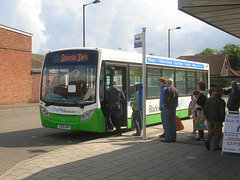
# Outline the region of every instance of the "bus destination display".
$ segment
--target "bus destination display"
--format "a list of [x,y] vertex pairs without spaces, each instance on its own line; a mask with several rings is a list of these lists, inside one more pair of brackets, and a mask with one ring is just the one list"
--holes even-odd
[[89,61],[90,60],[89,53],[83,52],[75,52],[71,51],[73,52],[68,52],[54,53],[48,54],[46,58],[47,59],[47,64],[57,64],[74,63],[85,63]]
[[84,53],[80,53],[76,54],[62,54],[61,57],[61,62],[81,62],[79,61],[83,62],[81,61],[87,62],[88,58],[88,54]]

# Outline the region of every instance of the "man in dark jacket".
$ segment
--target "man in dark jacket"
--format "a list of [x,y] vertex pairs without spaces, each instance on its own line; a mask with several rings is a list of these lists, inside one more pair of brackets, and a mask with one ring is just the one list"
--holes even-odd
[[121,113],[120,108],[121,102],[124,102],[125,100],[125,96],[122,90],[118,89],[115,85],[117,85],[113,82],[110,83],[110,87],[107,91],[105,97],[106,105],[108,109],[109,117],[110,115],[111,120],[115,122],[116,130],[117,137],[122,135],[121,130]]
[[226,105],[225,101],[221,98],[222,94],[222,89],[220,88],[215,88],[214,92],[214,96],[209,98],[206,103],[204,110],[204,114],[208,122],[208,136],[206,142],[205,140],[205,145],[207,149],[210,149],[210,145],[211,139],[214,135],[214,150],[221,150],[220,145],[219,145],[222,133],[222,123],[224,122],[225,116],[225,109]]
[[176,113],[176,109],[178,105],[178,92],[176,88],[172,85],[173,83],[173,81],[170,77],[168,80],[167,78],[165,82],[167,87],[167,88],[165,92],[164,91],[163,102],[162,108],[163,108],[165,112],[164,115],[165,116],[164,119],[166,120],[165,125],[165,139],[160,141],[165,142],[176,142],[176,118],[175,120]]
[[[234,113],[238,113],[239,112],[240,98],[240,93],[237,86],[237,82],[236,81],[232,81],[231,84],[232,89],[229,96],[227,104],[227,107],[229,111],[237,111]],[[233,113],[235,112],[231,112],[229,113]]]

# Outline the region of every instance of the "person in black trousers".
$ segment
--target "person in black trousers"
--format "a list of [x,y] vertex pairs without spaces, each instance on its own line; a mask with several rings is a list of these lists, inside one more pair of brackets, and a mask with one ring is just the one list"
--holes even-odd
[[122,90],[116,87],[115,84],[116,86],[115,82],[111,82],[110,84],[110,88],[107,91],[105,97],[106,106],[108,109],[108,113],[112,121],[115,122],[116,130],[117,137],[122,135],[121,130],[121,111],[120,107],[122,101],[123,103],[125,100],[125,96]]

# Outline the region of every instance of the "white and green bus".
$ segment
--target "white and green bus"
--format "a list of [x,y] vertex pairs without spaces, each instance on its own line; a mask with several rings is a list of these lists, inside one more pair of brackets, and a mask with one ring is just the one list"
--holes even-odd
[[[40,89],[40,114],[43,127],[71,130],[94,132],[108,132],[107,125],[106,111],[104,101],[104,95],[109,86],[110,82],[114,81],[118,87],[122,89],[126,96],[126,100],[121,107],[121,115],[122,127],[131,128],[131,118],[132,110],[130,103],[134,96],[134,84],[138,83],[142,83],[142,55],[137,53],[125,52],[121,51],[97,48],[70,48],[52,51],[46,54],[42,70]],[[160,77],[172,78],[174,81],[174,86],[179,90],[179,102],[177,110],[177,115],[181,118],[189,117],[189,104],[191,100],[191,94],[197,87],[197,81],[205,81],[208,87],[210,82],[209,75],[209,65],[204,63],[146,55],[147,78],[146,97],[146,125],[161,123],[161,118],[159,108],[159,99],[161,90],[158,81]]]

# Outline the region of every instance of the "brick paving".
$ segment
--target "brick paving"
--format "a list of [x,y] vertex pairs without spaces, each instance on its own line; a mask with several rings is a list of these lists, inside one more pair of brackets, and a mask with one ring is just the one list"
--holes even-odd
[[130,135],[134,132],[132,131],[125,132],[121,137],[112,136],[68,146],[24,160],[3,174],[0,179],[5,180],[17,180],[21,179],[28,180],[38,180],[42,179],[51,180],[72,180],[79,179],[83,180],[88,179],[88,180],[101,179],[107,180],[122,179],[135,180],[147,179],[151,180],[168,179],[190,179],[210,179],[223,180],[227,179],[238,180],[240,176],[240,154],[226,153],[221,154],[221,151],[207,150],[202,142],[196,142],[194,138],[188,136],[192,129],[192,119],[188,120],[183,120],[184,130],[177,132],[177,143],[167,143],[161,142],[158,136],[163,132],[161,125],[147,127],[147,140],[143,140],[142,137],[134,137]]

